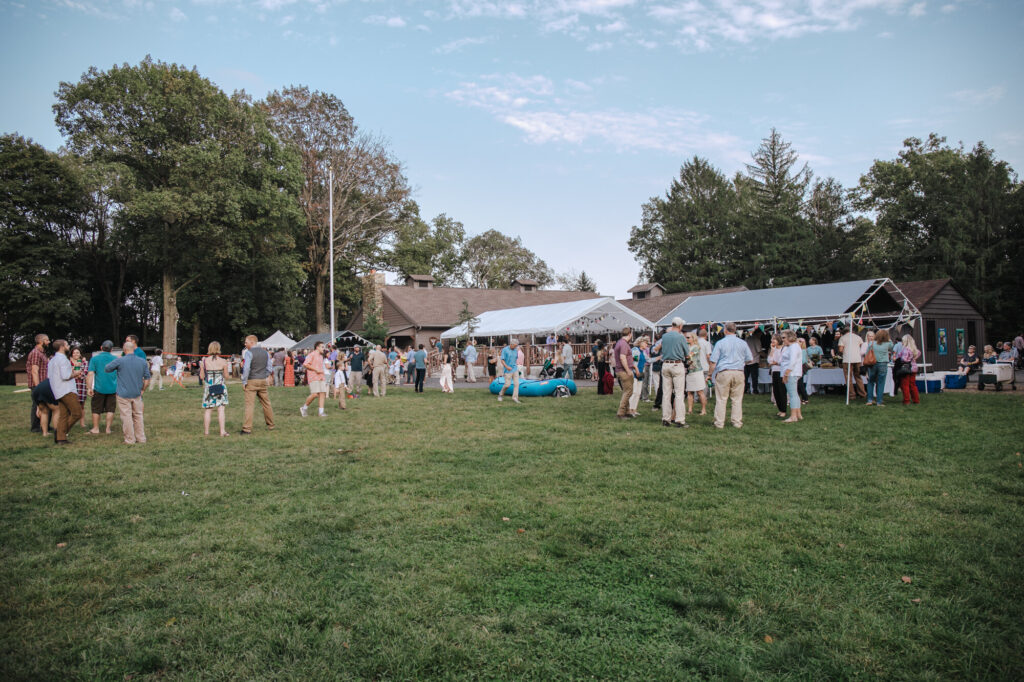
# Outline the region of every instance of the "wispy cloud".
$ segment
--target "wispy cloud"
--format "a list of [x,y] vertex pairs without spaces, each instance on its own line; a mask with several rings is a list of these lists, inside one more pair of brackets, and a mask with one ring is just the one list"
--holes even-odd
[[458,88],[447,93],[447,97],[460,104],[481,109],[502,123],[521,131],[527,141],[534,144],[564,143],[574,145],[597,144],[621,151],[656,150],[677,154],[703,153],[742,162],[749,157],[745,143],[732,134],[715,131],[711,128],[709,117],[695,112],[669,108],[655,108],[644,111],[631,111],[614,108],[587,110],[574,106],[574,94],[588,94],[592,86],[580,81],[567,80],[564,89],[557,88],[551,79],[540,75],[526,77],[515,74],[491,74],[474,81],[461,83]]
[[182,22],[187,21],[188,17],[181,9],[177,7],[173,7],[169,13],[169,17],[172,22]]
[[373,15],[365,18],[364,23],[392,28],[402,28],[406,26],[406,21],[400,16],[393,16]]
[[461,51],[467,47],[484,44],[491,41],[493,37],[487,36],[482,37],[468,37],[454,40],[435,48],[434,52],[440,54],[448,54]]
[[972,89],[965,89],[954,92],[950,95],[958,101],[971,106],[985,106],[996,103],[1003,98],[1006,93],[1006,87],[999,85],[982,90]]

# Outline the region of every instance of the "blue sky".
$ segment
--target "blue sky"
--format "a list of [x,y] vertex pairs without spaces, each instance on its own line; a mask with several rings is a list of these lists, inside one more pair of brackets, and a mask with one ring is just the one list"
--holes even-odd
[[700,154],[729,175],[740,169],[772,126],[776,126],[818,176],[832,176],[851,187],[875,159],[894,159],[906,137],[935,132],[970,146],[982,139],[1017,170],[1024,168],[1024,125],[1021,68],[1024,64],[1024,2],[973,0],[102,0],[0,0],[1,49],[0,132],[19,132],[54,150],[61,144],[50,108],[59,81],[76,81],[88,67],[138,62],[145,56],[192,66],[226,90],[244,89],[256,97],[293,83],[337,94],[363,129],[386,136],[403,164],[425,218],[444,212],[464,223],[470,235],[494,228],[518,236],[557,271],[584,270],[597,281],[601,293],[621,297],[638,280],[639,268],[625,246],[631,226],[640,222],[642,202],[665,191],[684,160]]

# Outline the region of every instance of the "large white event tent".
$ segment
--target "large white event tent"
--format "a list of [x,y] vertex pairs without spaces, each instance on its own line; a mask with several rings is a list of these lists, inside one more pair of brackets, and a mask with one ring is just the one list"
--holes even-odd
[[924,335],[921,313],[889,278],[734,292],[689,297],[657,322],[657,327],[668,327],[674,317],[682,317],[688,327],[730,321],[747,328],[761,324],[782,324],[813,327],[838,321],[851,328],[864,327],[894,328],[904,324],[917,328],[921,336],[921,362],[926,366]]
[[296,342],[278,329],[274,334],[263,340],[258,343],[259,346],[268,349],[278,349],[291,348]]
[[[544,335],[551,333],[578,335],[617,333],[628,326],[636,330],[653,329],[654,325],[651,321],[630,310],[611,297],[602,297],[568,302],[489,311],[481,314],[474,321],[472,333],[477,338],[499,337],[515,335],[524,336]],[[441,335],[442,339],[457,338],[468,334],[468,324],[464,323],[444,331]]]

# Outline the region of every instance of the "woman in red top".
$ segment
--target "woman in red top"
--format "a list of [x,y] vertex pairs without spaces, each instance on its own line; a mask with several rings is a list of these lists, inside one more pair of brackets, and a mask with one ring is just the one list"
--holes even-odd
[[286,387],[295,387],[294,358],[293,352],[289,351],[286,356],[285,361],[284,379],[283,382]]

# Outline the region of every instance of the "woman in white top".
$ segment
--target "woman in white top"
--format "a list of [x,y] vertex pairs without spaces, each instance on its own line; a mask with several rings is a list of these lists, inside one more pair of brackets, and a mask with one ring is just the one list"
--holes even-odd
[[773,399],[777,408],[777,417],[786,418],[787,392],[782,376],[782,361],[786,351],[782,334],[777,333],[772,335],[768,357],[768,361],[770,368],[770,374],[772,382],[772,391]]
[[448,393],[453,393],[453,370],[450,358],[447,354],[442,354],[442,361],[440,379],[440,385],[443,392]]
[[781,364],[783,371],[783,378],[785,382],[789,399],[790,415],[788,419],[784,420],[785,423],[793,423],[802,420],[801,402],[798,391],[798,384],[803,373],[802,364],[802,351],[797,342],[797,334],[791,329],[783,332],[783,337],[786,344]]

